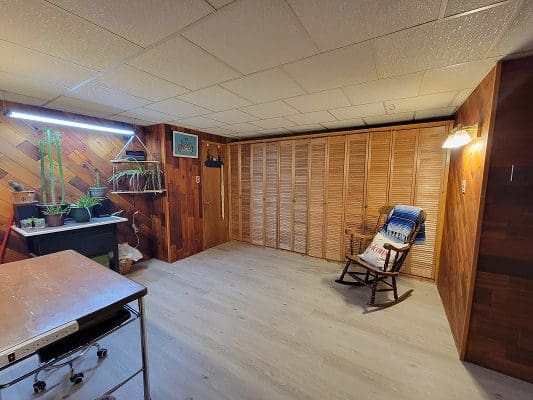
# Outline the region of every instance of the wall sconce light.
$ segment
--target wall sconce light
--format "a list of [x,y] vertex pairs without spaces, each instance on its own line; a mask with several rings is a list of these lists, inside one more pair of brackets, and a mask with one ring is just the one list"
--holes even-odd
[[459,123],[452,131],[443,144],[442,148],[446,149],[450,149],[457,148],[464,146],[469,143],[474,139],[478,137],[479,133],[479,125],[477,124],[472,125],[468,126],[463,126]]

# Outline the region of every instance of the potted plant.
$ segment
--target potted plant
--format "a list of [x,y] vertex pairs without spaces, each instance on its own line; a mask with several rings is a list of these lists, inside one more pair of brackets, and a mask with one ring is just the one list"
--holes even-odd
[[100,174],[98,170],[95,170],[95,173],[94,186],[89,188],[89,193],[91,197],[100,198],[101,198],[105,197],[107,189],[105,186],[101,186],[100,181]]
[[[47,126],[44,130],[44,134],[43,138],[39,140],[40,168],[41,188],[41,204],[39,204],[39,210],[42,215],[50,205],[54,207],[58,205],[68,212],[69,206],[65,201],[66,196],[61,149],[61,136],[60,132],[51,130]],[[56,195],[57,186],[59,186],[60,196]],[[56,168],[59,175],[56,178]],[[48,171],[46,171],[46,164],[48,167]]]
[[94,197],[85,194],[78,199],[75,205],[70,206],[70,217],[74,219],[77,223],[88,222],[90,221],[92,208],[93,207],[101,203],[101,199]]
[[128,169],[123,169],[116,172],[108,179],[108,182],[113,183],[113,186],[117,188],[127,186],[125,191],[134,192],[141,192],[155,189],[160,178],[160,172],[156,169],[150,168],[140,163],[136,160],[130,160],[133,167]]
[[63,204],[56,204],[52,205],[47,205],[43,213],[45,217],[46,222],[49,227],[53,227],[62,226],[64,222],[65,215],[69,213],[69,207],[65,208]]
[[24,186],[21,184],[12,180],[8,180],[8,184],[13,190],[13,204],[31,204],[35,202],[35,190],[24,190]]

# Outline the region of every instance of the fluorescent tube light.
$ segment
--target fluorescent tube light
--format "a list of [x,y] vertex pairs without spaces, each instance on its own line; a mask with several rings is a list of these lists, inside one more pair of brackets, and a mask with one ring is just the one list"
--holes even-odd
[[48,117],[31,114],[24,113],[13,111],[8,111],[4,114],[10,117],[15,118],[41,122],[57,125],[69,126],[78,128],[92,130],[125,135],[132,136],[136,133],[132,130],[115,128],[98,125],[89,124],[67,120],[59,119]]

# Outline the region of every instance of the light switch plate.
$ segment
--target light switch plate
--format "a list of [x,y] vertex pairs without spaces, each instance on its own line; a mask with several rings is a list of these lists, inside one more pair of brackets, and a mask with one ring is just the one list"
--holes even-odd
[[466,193],[466,189],[467,183],[466,179],[464,179],[462,180],[461,191],[463,194]]
[[199,184],[200,182],[200,176],[196,176],[195,179],[196,183]]

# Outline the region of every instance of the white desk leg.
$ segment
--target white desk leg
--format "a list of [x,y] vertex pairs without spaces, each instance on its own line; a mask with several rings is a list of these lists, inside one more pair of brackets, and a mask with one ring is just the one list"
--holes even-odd
[[141,347],[142,364],[143,372],[144,400],[150,400],[150,391],[149,376],[147,340],[146,333],[145,313],[144,306],[144,301],[142,297],[138,299],[138,304],[140,315],[140,325]]

